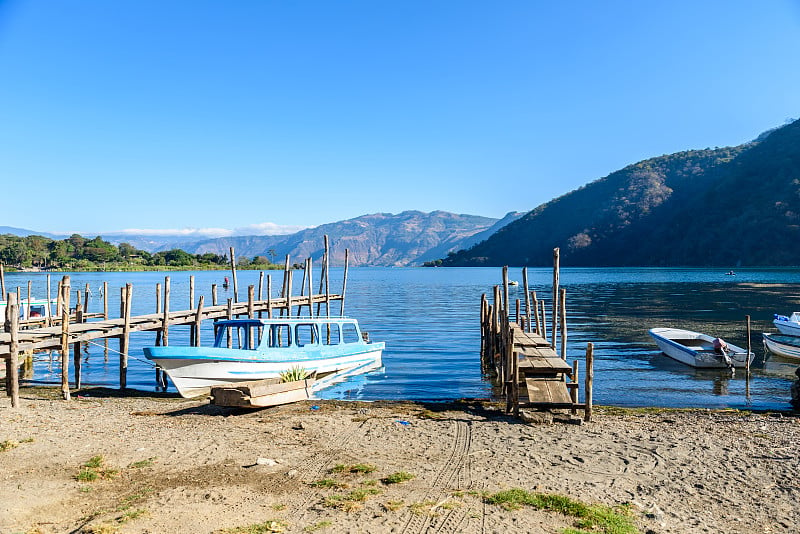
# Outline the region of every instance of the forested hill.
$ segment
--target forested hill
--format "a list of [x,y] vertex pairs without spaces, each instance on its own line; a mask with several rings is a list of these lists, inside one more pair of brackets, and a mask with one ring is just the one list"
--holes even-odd
[[552,248],[559,247],[563,266],[800,266],[800,121],[795,121],[750,143],[736,147],[689,151],[653,158],[632,165],[540,206],[472,248],[452,254],[444,260],[444,265],[454,266],[475,265],[548,265],[552,260]]

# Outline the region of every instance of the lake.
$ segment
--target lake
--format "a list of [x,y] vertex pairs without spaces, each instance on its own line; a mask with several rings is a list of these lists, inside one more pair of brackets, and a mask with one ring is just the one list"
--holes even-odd
[[[741,269],[732,277],[721,270],[645,268],[561,268],[560,281],[567,292],[568,360],[583,359],[587,341],[595,345],[594,403],[606,405],[773,409],[788,407],[789,389],[797,364],[765,354],[759,333],[772,330],[773,313],[787,314],[800,309],[800,269]],[[501,268],[351,268],[347,286],[346,315],[357,318],[372,340],[386,342],[382,369],[319,392],[321,398],[370,400],[389,399],[432,400],[491,397],[492,384],[481,372],[479,314],[481,293],[492,294],[492,286],[502,282]],[[220,303],[233,294],[222,290],[223,271],[194,272],[71,273],[73,290],[89,284],[92,292],[88,311],[102,311],[101,283],[109,282],[109,310],[119,310],[119,288],[129,282],[134,285],[133,315],[155,312],[155,284],[171,276],[171,310],[189,308],[189,275],[195,275],[195,293],[211,301],[211,284],[218,284]],[[675,326],[717,335],[734,344],[746,347],[745,315],[752,317],[752,346],[756,355],[749,387],[741,370],[732,378],[726,371],[699,371],[669,359],[659,352],[646,331],[657,326]],[[118,386],[118,342],[110,339],[107,359],[102,339],[87,345],[83,367],[84,384]],[[145,391],[155,391],[153,366],[143,358],[141,348],[153,344],[154,333],[135,333],[131,337],[128,386]],[[60,384],[58,355],[53,362],[45,353],[36,357],[34,382]],[[46,296],[46,275],[39,273],[6,273],[7,290],[33,281],[33,297]],[[550,307],[552,272],[549,268],[529,269],[529,285]],[[258,283],[258,271],[238,271],[240,299],[246,299],[247,285]],[[510,278],[521,283],[511,287],[511,299],[523,298],[521,269],[510,269]],[[170,344],[188,343],[188,327],[171,327]],[[331,292],[341,292],[342,269],[331,269]],[[211,345],[213,335],[211,321],[205,321],[201,337],[203,345]],[[273,271],[273,293],[277,295],[282,273]],[[51,274],[54,294],[62,273]],[[294,287],[298,287],[302,274],[296,273]]]

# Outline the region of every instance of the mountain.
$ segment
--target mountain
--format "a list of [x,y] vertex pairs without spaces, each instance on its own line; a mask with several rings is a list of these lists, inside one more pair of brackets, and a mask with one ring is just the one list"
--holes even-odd
[[757,140],[735,147],[689,151],[653,158],[631,165],[538,207],[471,248],[457,252],[444,260],[443,265],[549,265],[552,261],[552,249],[559,246],[562,266],[777,266],[800,265],[800,120],[787,125],[762,134]]
[[45,237],[52,239],[63,239],[69,236],[64,235],[60,235],[43,232],[39,232],[31,230],[7,226],[0,226],[0,235],[6,234],[17,235],[15,236],[25,237],[33,235],[37,235]]
[[287,254],[296,259],[311,257],[316,259],[322,257],[324,235],[329,235],[332,263],[341,265],[344,259],[344,250],[349,249],[350,265],[391,266],[419,265],[426,261],[470,245],[474,236],[484,234],[504,221],[508,222],[521,215],[511,213],[499,221],[493,218],[436,211],[429,213],[417,211],[406,211],[399,214],[377,213],[307,229],[288,236],[254,236],[218,238],[178,245],[188,252],[226,254],[232,245],[238,257],[271,256],[270,251],[274,251],[274,257],[278,260]]

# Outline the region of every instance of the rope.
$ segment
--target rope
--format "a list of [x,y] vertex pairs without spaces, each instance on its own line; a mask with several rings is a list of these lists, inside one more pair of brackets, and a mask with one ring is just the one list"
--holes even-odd
[[110,351],[122,356],[126,356],[130,359],[133,359],[149,365],[153,367],[157,367],[154,363],[149,360],[136,357],[129,354],[125,354],[112,348],[100,344],[90,340],[88,340],[85,342],[100,347],[101,347],[105,350],[106,348]]

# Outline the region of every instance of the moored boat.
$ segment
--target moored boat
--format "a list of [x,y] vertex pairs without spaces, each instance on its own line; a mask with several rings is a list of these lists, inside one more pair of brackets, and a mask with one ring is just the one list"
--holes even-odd
[[662,352],[666,355],[682,363],[699,368],[721,368],[744,367],[751,363],[755,354],[735,345],[727,344],[727,348],[715,348],[715,338],[705,334],[688,330],[673,328],[653,328],[648,331]]
[[800,312],[794,312],[789,316],[774,314],[774,318],[773,323],[778,330],[783,334],[787,335],[800,336]]
[[[43,318],[51,316],[50,315],[51,300],[31,298],[30,300],[25,298],[20,300],[19,311],[19,316],[20,320],[26,320]],[[0,300],[0,317],[5,317],[7,301],[3,300]]]
[[352,374],[362,373],[380,367],[384,343],[367,341],[368,336],[361,333],[357,320],[343,317],[331,318],[285,317],[268,319],[234,319],[215,322],[215,341],[213,347],[145,347],[144,352],[146,357],[164,370],[182,396],[192,397],[208,393],[213,386],[279,377],[281,373],[296,366],[325,377],[313,383],[316,390]]
[[786,358],[800,361],[800,337],[782,334],[761,333],[765,347],[768,351],[779,356]]

